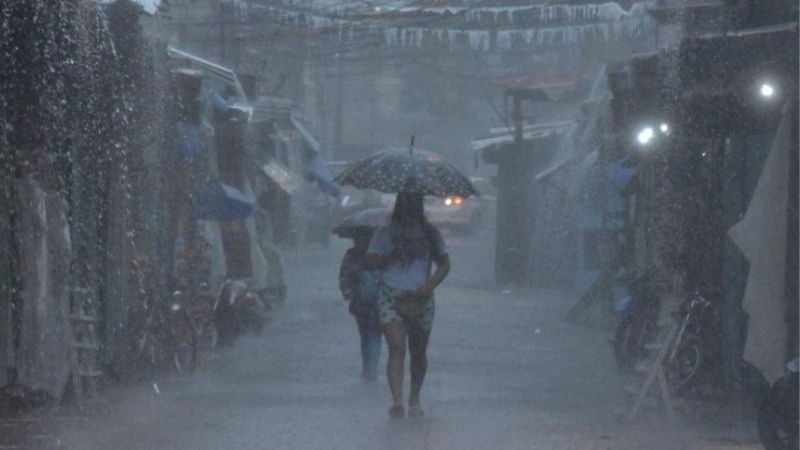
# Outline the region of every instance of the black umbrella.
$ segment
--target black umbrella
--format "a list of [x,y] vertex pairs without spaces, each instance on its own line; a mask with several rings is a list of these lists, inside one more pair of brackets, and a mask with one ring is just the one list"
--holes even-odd
[[467,177],[460,172],[455,166],[434,153],[416,149],[388,150],[377,152],[366,158],[351,164],[333,180],[340,184],[373,189],[387,193],[407,192],[425,195],[466,197],[480,194]]

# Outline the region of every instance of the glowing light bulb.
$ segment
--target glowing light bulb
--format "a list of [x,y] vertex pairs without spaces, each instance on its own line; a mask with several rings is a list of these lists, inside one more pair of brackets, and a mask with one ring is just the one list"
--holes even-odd
[[644,145],[650,142],[654,136],[654,131],[652,127],[647,127],[641,130],[637,136],[639,143]]
[[670,129],[669,125],[665,123],[662,123],[660,126],[660,131],[665,134],[669,133]]
[[763,83],[760,88],[760,94],[764,97],[769,98],[773,96],[775,92],[774,88],[771,84],[767,83]]

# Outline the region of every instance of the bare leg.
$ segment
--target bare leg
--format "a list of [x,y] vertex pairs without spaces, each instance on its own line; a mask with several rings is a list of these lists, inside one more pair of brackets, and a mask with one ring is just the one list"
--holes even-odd
[[428,364],[427,355],[427,350],[430,334],[430,330],[425,330],[416,326],[409,330],[408,335],[410,362],[411,390],[409,400],[409,408],[420,408],[420,393],[426,373]]
[[386,338],[388,350],[387,377],[393,401],[393,406],[402,406],[402,391],[404,372],[404,364],[406,349],[406,332],[402,323],[397,322],[394,322],[384,325],[383,330]]

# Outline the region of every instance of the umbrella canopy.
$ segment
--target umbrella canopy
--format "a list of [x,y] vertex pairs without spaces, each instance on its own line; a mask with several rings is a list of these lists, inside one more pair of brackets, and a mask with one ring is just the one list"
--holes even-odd
[[453,165],[434,153],[415,149],[413,150],[386,150],[375,153],[365,159],[350,165],[334,180],[340,184],[345,185],[349,184],[358,188],[370,188],[386,193],[407,192],[425,195],[466,197],[480,194],[467,177]]
[[344,238],[352,237],[358,228],[365,228],[374,229],[388,224],[392,211],[384,208],[370,208],[358,212],[346,218],[338,225],[332,229],[332,233]]
[[193,206],[195,217],[202,220],[228,221],[245,219],[251,215],[253,211],[255,203],[254,199],[234,187],[221,183],[214,183],[196,196]]

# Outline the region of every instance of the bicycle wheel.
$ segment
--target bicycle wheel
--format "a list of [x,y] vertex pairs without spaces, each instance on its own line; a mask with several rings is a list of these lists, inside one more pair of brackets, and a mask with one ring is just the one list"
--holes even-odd
[[196,364],[197,348],[195,337],[191,324],[187,317],[181,317],[171,327],[173,343],[172,360],[173,366],[178,374],[187,374],[193,372]]
[[218,338],[217,328],[211,320],[206,320],[200,328],[197,338],[199,349],[203,351],[210,351],[216,349]]
[[697,381],[698,376],[702,362],[702,349],[700,341],[698,337],[692,334],[687,333],[683,335],[678,347],[673,357],[666,361],[665,366],[665,374],[669,385],[672,390],[677,393],[690,387]]

